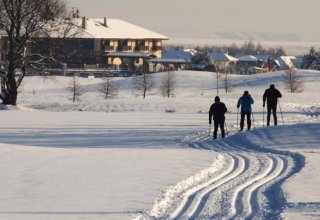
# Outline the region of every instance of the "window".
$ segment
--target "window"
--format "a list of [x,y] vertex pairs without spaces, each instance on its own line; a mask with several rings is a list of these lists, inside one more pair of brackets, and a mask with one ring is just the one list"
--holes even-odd
[[141,47],[145,46],[145,41],[143,40],[137,40],[136,42],[136,46],[139,47]]
[[102,40],[102,44],[105,46],[111,46],[111,41],[109,40]]
[[119,46],[128,46],[128,40],[119,40],[118,43]]

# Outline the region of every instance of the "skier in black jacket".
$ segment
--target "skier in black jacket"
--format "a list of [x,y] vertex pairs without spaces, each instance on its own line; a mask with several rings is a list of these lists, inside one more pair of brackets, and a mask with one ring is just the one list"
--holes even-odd
[[282,94],[278,91],[280,90],[275,89],[275,85],[271,84],[269,89],[265,90],[263,97],[263,107],[265,107],[265,103],[267,100],[267,110],[268,114],[267,115],[267,126],[271,125],[270,124],[270,119],[271,111],[272,109],[274,120],[274,125],[277,125],[277,115],[276,115],[278,99],[282,97]]
[[219,101],[221,100],[220,99],[217,95],[215,98],[215,103],[212,104],[209,111],[209,123],[210,125],[212,121],[212,117],[213,117],[214,123],[214,129],[213,138],[216,139],[217,137],[218,126],[219,127],[220,127],[222,138],[226,137],[225,136],[224,123],[225,125],[225,116],[224,116],[227,111],[227,109],[224,103]]

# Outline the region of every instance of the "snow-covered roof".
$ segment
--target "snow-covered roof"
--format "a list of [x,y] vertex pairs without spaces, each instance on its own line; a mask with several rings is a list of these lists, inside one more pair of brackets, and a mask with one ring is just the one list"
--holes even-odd
[[192,58],[193,54],[191,51],[177,50],[179,51],[173,50],[169,50],[171,51],[167,51],[163,53],[162,58],[165,59],[182,59],[186,60],[190,62]]
[[156,63],[170,63],[181,64],[185,64],[191,62],[185,59],[169,59],[159,58],[155,58],[150,60],[149,61],[149,62]]
[[104,19],[99,19],[85,18],[85,30],[82,27],[83,18],[73,19],[72,21],[77,27],[82,29],[82,32],[76,37],[83,38],[93,38],[116,39],[158,39],[167,40],[168,37],[152,31],[138,26],[119,19],[113,19],[107,18],[106,22],[108,23],[105,27],[104,23]]
[[268,60],[270,56],[269,55],[265,55],[257,54],[259,55],[255,55],[255,57],[262,61],[266,63]]
[[299,57],[295,57],[294,59],[291,59],[292,63],[298,68],[300,68],[302,63],[303,63],[303,57],[301,56],[297,56]]
[[59,23],[59,29],[54,31],[46,31],[45,29],[51,30],[49,26],[42,30],[37,32],[37,37],[62,37],[66,35],[65,30],[69,30],[67,36],[71,36],[75,38],[83,38],[96,39],[94,38],[103,39],[155,39],[168,40],[168,37],[144,28],[138,26],[119,19],[112,19],[106,18],[106,25],[104,25],[105,19],[100,19],[86,18],[81,18],[67,19],[63,22]]
[[283,69],[295,67],[294,62],[293,64],[293,60],[297,59],[296,58],[295,56],[281,56],[276,59],[277,63],[279,63],[280,68]]
[[227,54],[223,53],[222,53],[215,52],[211,53],[211,55],[214,61],[225,61],[234,62],[238,61],[238,59]]
[[196,54],[197,52],[198,54],[198,51],[194,49],[190,48],[192,49],[183,49],[184,52],[187,52],[192,54],[192,56]]
[[238,61],[253,62],[255,62],[259,60],[258,58],[252,55],[246,55],[238,57]]

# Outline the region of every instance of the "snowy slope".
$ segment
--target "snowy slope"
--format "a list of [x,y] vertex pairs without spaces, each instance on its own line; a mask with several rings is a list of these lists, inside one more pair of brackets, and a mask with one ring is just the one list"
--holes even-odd
[[[1,172],[0,187],[7,190],[0,191],[0,219],[179,219],[190,218],[199,219],[242,218],[272,219],[280,217],[287,219],[320,219],[319,160],[319,126],[320,100],[317,94],[320,83],[320,73],[316,71],[298,71],[305,83],[305,92],[297,94],[291,94],[285,91],[281,79],[282,72],[244,76],[231,76],[234,86],[232,93],[224,93],[221,80],[219,94],[228,109],[226,119],[228,138],[214,141],[208,135],[208,109],[216,94],[216,74],[207,72],[175,71],[177,84],[174,98],[162,98],[159,91],[161,78],[167,73],[154,73],[155,86],[145,100],[133,93],[130,78],[115,78],[119,86],[119,95],[116,99],[105,100],[99,92],[102,80],[81,78],[81,84],[88,90],[80,102],[72,103],[66,88],[70,78],[60,77],[44,80],[37,77],[27,77],[21,89],[17,107],[1,107],[0,143],[0,168]],[[262,93],[273,82],[283,95],[280,104],[282,114],[278,113],[279,127],[265,127],[265,111],[262,107]],[[253,131],[238,133],[236,101],[247,89],[255,100],[253,107]],[[175,113],[166,113],[167,108],[175,109]]]

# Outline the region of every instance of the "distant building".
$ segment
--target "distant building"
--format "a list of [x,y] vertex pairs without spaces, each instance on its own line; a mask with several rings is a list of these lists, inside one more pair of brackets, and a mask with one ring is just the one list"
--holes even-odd
[[210,54],[214,61],[216,66],[217,66],[218,70],[224,71],[231,67],[231,64],[233,67],[237,63],[238,59],[225,53],[214,52]]
[[172,50],[164,52],[161,58],[154,58],[147,61],[152,64],[153,64],[153,71],[155,72],[161,70],[165,71],[170,70],[175,70],[182,69],[188,66],[191,62],[192,57],[196,51],[192,50],[184,49],[186,50]]
[[261,59],[260,61],[256,56],[250,55],[244,55],[237,57],[239,65],[240,64],[245,63],[251,66],[254,66],[258,64],[259,62],[262,63]]
[[300,68],[301,64],[303,59],[301,57],[291,56],[280,56],[276,58],[275,61],[279,66],[279,69],[282,70],[286,70],[290,68]]
[[[111,65],[112,66],[131,69],[141,67],[146,59],[155,58],[160,58],[162,55],[162,40],[168,40],[168,37],[118,19],[109,19],[105,17],[101,19],[83,18],[68,19],[66,22],[72,23],[72,30],[77,35],[65,39],[58,49],[57,55],[57,59],[60,63],[75,64]],[[31,51],[38,51],[44,53],[49,53],[52,48],[58,44],[57,42],[62,40],[57,36],[52,36],[52,34],[43,32],[37,38],[34,44],[31,45]],[[6,36],[2,36],[1,47],[1,58],[5,54],[6,42]]]
[[242,55],[237,57],[238,59],[237,65],[236,67],[238,72],[243,73],[251,73],[249,74],[258,73],[263,73],[272,72],[280,69],[280,67],[279,62],[278,62],[274,59],[268,55],[263,55],[257,54],[259,55]]

